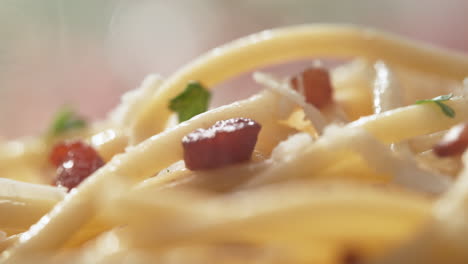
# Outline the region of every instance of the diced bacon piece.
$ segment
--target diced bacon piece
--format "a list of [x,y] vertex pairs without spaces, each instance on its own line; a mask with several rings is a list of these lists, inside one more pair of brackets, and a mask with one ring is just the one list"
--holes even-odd
[[307,69],[303,72],[298,75],[291,78],[291,84],[294,89],[304,95],[307,102],[311,104],[320,109],[332,102],[332,93],[333,91],[329,73],[327,69],[320,67],[313,67]]
[[455,126],[448,131],[441,141],[434,146],[433,150],[436,155],[440,157],[445,157],[462,154],[468,146],[468,123],[464,123]]
[[78,142],[76,146],[71,146],[75,143],[66,143],[62,142],[62,143],[57,144],[53,147],[51,153],[50,151],[49,159],[50,163],[56,167],[60,166],[68,157],[68,153],[69,149],[76,147],[79,147],[80,142],[79,144]]
[[97,152],[90,146],[81,141],[69,141],[57,144],[53,149],[50,156],[50,160],[57,168],[57,176],[55,180],[55,185],[59,186],[63,186],[69,189],[75,188],[77,186],[86,178],[99,168],[105,164]]
[[235,118],[216,122],[213,126],[207,129],[198,129],[188,134],[182,139],[182,143],[184,150],[184,160],[187,168],[194,170],[200,170],[216,168],[249,160],[251,156],[257,140],[258,134],[262,126],[253,120],[246,118]]
[[82,155],[90,156],[94,155],[95,151],[92,147],[86,144],[79,140],[73,140],[69,141],[63,141],[55,145],[52,149],[50,153],[49,158],[50,162],[56,167],[60,166],[62,163],[76,155]]

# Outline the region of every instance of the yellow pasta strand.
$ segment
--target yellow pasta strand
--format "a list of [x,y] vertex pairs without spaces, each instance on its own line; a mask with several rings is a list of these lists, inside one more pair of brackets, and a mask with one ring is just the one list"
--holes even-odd
[[461,80],[468,74],[468,57],[463,54],[451,52],[425,44],[374,30],[350,26],[324,25],[305,25],[265,31],[242,38],[226,45],[212,50],[181,69],[163,83],[132,125],[133,135],[133,141],[139,142],[163,130],[167,119],[170,113],[167,107],[168,101],[183,90],[188,80],[197,80],[210,87],[236,75],[266,65],[307,57],[363,57],[373,60],[380,59],[390,64],[399,65],[440,76]]
[[271,120],[276,120],[276,116],[266,107],[257,107],[261,105],[275,106],[279,99],[276,95],[266,92],[244,101],[231,104],[202,114],[174,128],[153,137],[133,148],[124,154],[118,155],[84,182],[60,203],[46,216],[41,219],[35,226],[21,236],[19,244],[7,253],[9,263],[15,263],[16,257],[40,250],[54,250],[64,243],[68,238],[88,221],[96,213],[96,206],[95,202],[101,191],[106,188],[106,183],[114,181],[123,176],[128,180],[135,182],[150,176],[174,162],[178,161],[182,155],[181,138],[195,129],[211,125],[218,120],[236,117],[240,115],[257,120],[261,123],[267,123]]

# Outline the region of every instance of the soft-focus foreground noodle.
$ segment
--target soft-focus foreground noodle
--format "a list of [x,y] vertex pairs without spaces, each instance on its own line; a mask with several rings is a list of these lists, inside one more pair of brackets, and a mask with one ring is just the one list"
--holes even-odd
[[[38,137],[0,143],[0,263],[336,263],[467,263],[468,202],[468,155],[454,154],[441,159],[433,149],[451,127],[468,121],[468,99],[462,82],[468,72],[468,57],[378,31],[348,26],[324,25],[305,25],[266,31],[243,38],[213,50],[190,63],[165,80],[156,75],[150,75],[138,89],[123,96],[121,104],[105,121],[94,124],[90,129],[56,138]],[[259,72],[254,74],[255,81],[265,89],[252,97],[200,113],[176,125],[172,125],[170,102],[184,91],[190,81],[196,81],[209,88],[235,75],[264,66],[308,57],[324,59],[335,58],[350,60],[333,69],[312,68],[292,78],[281,78]],[[215,157],[229,155],[245,143],[240,136],[245,135],[232,128],[222,130],[220,140],[213,131],[220,120],[253,120],[261,126],[251,158],[238,163],[195,170],[187,162],[187,135],[196,129],[199,137],[209,137],[205,144],[214,144],[236,132],[238,141],[217,150]],[[91,145],[106,164],[67,191],[64,187],[46,186],[54,177],[54,168],[48,160],[55,162],[56,142],[77,138]],[[61,161],[57,174],[61,176],[77,162],[75,155]],[[453,142],[464,149],[468,143],[461,135]],[[207,155],[207,147],[201,147],[198,156]],[[437,85],[427,86],[427,80],[433,80]],[[197,138],[194,144],[202,146],[202,139]],[[88,148],[76,143],[73,148]],[[190,89],[200,89],[193,82]]]

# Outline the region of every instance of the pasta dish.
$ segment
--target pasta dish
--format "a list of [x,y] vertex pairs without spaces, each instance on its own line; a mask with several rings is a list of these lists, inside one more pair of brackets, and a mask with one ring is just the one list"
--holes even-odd
[[[374,30],[344,25],[303,25],[265,31],[245,37],[209,51],[167,78],[154,74],[148,76],[138,88],[123,95],[120,103],[104,120],[89,124],[69,108],[60,112],[47,133],[38,136],[0,142],[0,264],[37,263],[287,263],[353,264],[358,263],[395,264],[468,263],[467,237],[468,229],[468,154],[464,153],[468,145],[468,87],[463,80],[468,74],[468,56]],[[253,70],[253,80],[262,90],[249,98],[210,109],[211,89],[223,81]],[[310,58],[310,66],[289,77],[258,70],[265,66]],[[325,62],[330,59],[336,60],[333,67]]]

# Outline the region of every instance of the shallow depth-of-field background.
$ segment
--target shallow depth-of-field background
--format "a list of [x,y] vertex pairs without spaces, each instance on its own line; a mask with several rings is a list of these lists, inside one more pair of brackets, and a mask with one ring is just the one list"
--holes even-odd
[[[205,0],[201,1],[129,0],[81,0],[77,1],[55,0],[1,0],[0,5],[0,138],[10,138],[38,133],[46,129],[54,112],[64,104],[72,105],[88,118],[103,118],[108,110],[117,104],[120,94],[137,86],[146,74],[157,71],[166,77],[180,66],[207,50],[247,34],[274,27],[307,23],[350,23],[369,26],[426,41],[449,48],[468,51],[468,31],[466,24],[467,1],[459,0],[400,0],[386,1],[358,0],[354,1],[274,0],[239,0],[233,1]],[[233,95],[240,97],[249,92],[248,76],[223,84],[224,88],[232,88],[215,97],[218,103]]]

